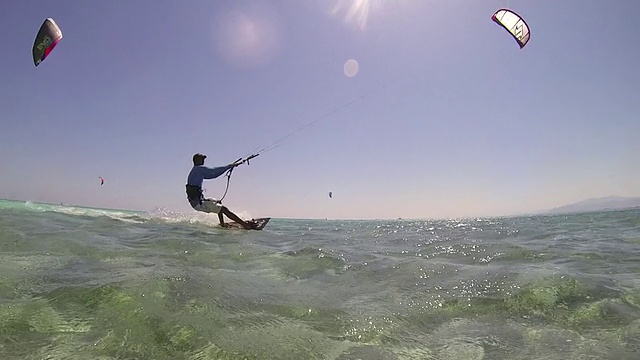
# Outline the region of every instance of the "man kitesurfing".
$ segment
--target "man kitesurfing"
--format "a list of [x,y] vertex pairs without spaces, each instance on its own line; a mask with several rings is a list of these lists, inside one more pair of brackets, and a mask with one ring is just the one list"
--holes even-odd
[[[243,159],[239,159],[233,163],[225,166],[210,168],[204,166],[204,161],[207,156],[200,153],[193,155],[193,167],[188,175],[186,187],[187,197],[191,205],[195,210],[208,213],[217,213],[221,226],[226,227],[236,228],[240,226],[245,229],[261,230],[272,219],[268,217],[243,220],[233,213],[221,203],[228,189],[231,172],[234,168],[246,162],[248,165],[250,160],[258,156],[264,152],[270,151],[280,146],[282,142],[296,133],[303,130],[336,112],[350,105],[367,97],[371,91],[360,96],[305,124],[300,127],[259,150],[253,154]],[[204,179],[214,179],[226,173],[227,173],[227,188],[220,200],[204,198],[202,186]],[[224,219],[224,214],[236,223],[229,223],[225,224]]]
[[220,225],[224,227],[228,225],[224,221],[224,214],[235,222],[239,224],[245,229],[256,229],[257,225],[253,220],[247,221],[241,219],[226,207],[222,205],[220,200],[209,198],[205,198],[203,193],[202,186],[204,179],[214,179],[224,174],[244,162],[237,162],[224,166],[212,168],[204,166],[204,161],[207,156],[197,152],[192,159],[194,165],[188,175],[186,187],[187,197],[192,208],[198,211],[209,213],[216,213],[219,219]]

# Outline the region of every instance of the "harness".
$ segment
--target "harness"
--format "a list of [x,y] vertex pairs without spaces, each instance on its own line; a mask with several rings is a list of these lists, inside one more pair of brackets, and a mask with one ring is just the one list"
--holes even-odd
[[186,190],[187,198],[190,202],[195,201],[196,201],[201,205],[204,199],[203,191],[201,187],[200,186],[190,185],[186,184]]

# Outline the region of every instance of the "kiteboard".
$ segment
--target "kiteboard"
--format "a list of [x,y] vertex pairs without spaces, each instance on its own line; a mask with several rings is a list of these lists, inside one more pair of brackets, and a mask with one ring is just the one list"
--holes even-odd
[[[250,230],[262,230],[267,224],[270,220],[272,218],[256,218],[258,219],[254,219],[250,220],[253,221],[256,225],[255,227]],[[241,224],[234,222],[227,222],[223,228],[230,229],[244,229]]]

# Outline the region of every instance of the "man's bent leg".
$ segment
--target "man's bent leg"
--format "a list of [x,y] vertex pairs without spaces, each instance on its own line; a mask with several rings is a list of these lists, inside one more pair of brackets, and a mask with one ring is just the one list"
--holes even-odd
[[[222,213],[228,217],[235,222],[240,224],[246,229],[251,229],[253,228],[252,224],[245,221],[241,219],[236,215],[230,211],[227,207],[223,206],[219,214],[220,217]],[[221,224],[223,224],[222,221]]]

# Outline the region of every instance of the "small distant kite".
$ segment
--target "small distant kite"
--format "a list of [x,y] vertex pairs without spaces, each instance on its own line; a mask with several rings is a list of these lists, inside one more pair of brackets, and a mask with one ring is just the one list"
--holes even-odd
[[100,181],[100,185],[103,185],[104,183],[104,179],[101,177],[99,177]]
[[527,44],[530,38],[530,32],[529,27],[523,18],[511,10],[505,9],[500,9],[492,16],[492,20],[508,31],[518,43],[521,49]]
[[329,192],[329,198],[332,198],[332,192]]
[[33,47],[33,60],[36,67],[47,57],[62,38],[62,33],[60,29],[53,19],[47,18],[41,26],[36,37]]

